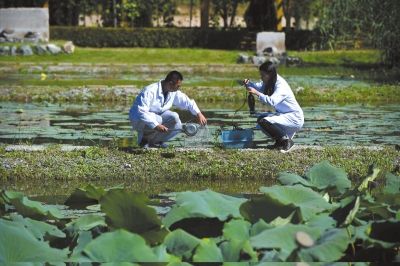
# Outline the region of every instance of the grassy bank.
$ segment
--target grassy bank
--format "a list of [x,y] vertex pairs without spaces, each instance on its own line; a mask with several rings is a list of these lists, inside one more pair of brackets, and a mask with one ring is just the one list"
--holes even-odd
[[[10,86],[0,87],[0,101],[33,102],[67,102],[114,103],[131,103],[134,99],[142,86],[123,86],[125,85],[114,86],[86,85],[88,86],[71,87],[49,86]],[[396,103],[400,102],[399,87],[394,85],[379,85],[375,86],[353,86],[342,88],[331,88],[311,86],[305,87],[295,87],[294,90],[296,97],[301,104],[336,103],[346,104],[355,103],[369,103],[373,104],[392,103]],[[190,97],[201,103],[212,103],[225,102],[228,98],[230,102],[241,103],[245,98],[245,90],[237,86],[233,87],[224,87],[192,86],[181,89]]]
[[[44,63],[66,63],[79,64],[83,63],[106,64],[119,64],[123,63],[130,64],[197,64],[201,63],[212,64],[231,64],[235,63],[239,53],[243,53],[243,51],[235,51],[187,48],[104,48],[94,48],[77,47],[73,54],[50,55],[14,56],[0,56],[0,62],[28,63],[27,62],[39,64]],[[326,63],[334,65],[339,65],[351,63],[354,64],[375,64],[380,63],[380,54],[378,50],[342,50],[338,51],[306,51],[302,52],[288,51],[288,55],[299,57],[306,63],[314,64],[321,63]],[[60,41],[56,43],[62,44],[64,42]]]
[[45,151],[33,152],[22,152],[18,151],[6,152],[4,144],[0,149],[0,172],[2,188],[17,190],[32,195],[62,195],[69,194],[77,187],[90,183],[108,187],[122,184],[132,190],[155,194],[165,192],[191,190],[197,190],[208,188],[221,192],[232,193],[246,192],[253,193],[261,186],[268,186],[276,183],[277,174],[282,171],[286,171],[302,175],[313,165],[323,160],[327,160],[332,164],[345,170],[353,182],[357,182],[358,178],[366,176],[370,165],[374,164],[383,170],[400,174],[400,151],[387,147],[381,150],[373,150],[364,148],[326,147],[319,150],[310,148],[299,149],[287,154],[282,154],[276,151],[264,150],[225,150],[215,149],[207,150],[177,151],[172,149],[147,151],[139,150],[128,152],[113,148],[99,147],[92,147],[84,151],[62,152],[58,146],[53,146]]

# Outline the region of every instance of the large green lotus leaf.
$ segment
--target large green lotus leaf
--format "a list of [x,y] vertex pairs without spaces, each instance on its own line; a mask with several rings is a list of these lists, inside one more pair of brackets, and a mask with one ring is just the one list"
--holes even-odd
[[284,205],[292,205],[300,208],[301,215],[304,221],[308,220],[317,214],[331,209],[333,206],[327,202],[321,195],[309,188],[300,185],[292,186],[280,186],[276,185],[271,187],[261,187],[260,191],[264,193],[266,197],[273,199],[279,202]]
[[202,239],[198,247],[196,248],[195,253],[193,256],[193,262],[223,262],[223,256],[221,251],[213,240],[208,238],[203,238],[205,239]]
[[146,243],[142,237],[122,229],[119,229],[113,232],[104,233],[87,244],[83,250],[83,253],[87,255],[89,259],[95,262],[157,262],[157,258],[153,251]]
[[296,210],[296,206],[292,204],[286,204],[274,198],[270,197],[266,195],[255,195],[248,201],[242,204],[240,208],[240,212],[244,218],[252,223],[256,223],[261,219],[269,223],[279,217],[287,218]]
[[239,208],[242,203],[246,201],[245,199],[237,198],[214,192],[210,190],[203,190],[205,191],[192,192],[190,191],[178,193],[176,199],[176,203],[163,220],[163,224],[169,227],[176,222],[186,218],[193,218],[197,217],[204,218],[217,218],[221,221],[224,221],[231,217],[236,218],[240,218]]
[[337,190],[335,194],[342,194],[351,187],[351,183],[347,176],[346,172],[343,169],[332,166],[328,161],[322,161],[322,162],[313,166],[306,174],[307,179],[315,186],[320,190],[330,190],[334,189]]
[[316,227],[320,229],[321,231],[322,232],[336,227],[336,220],[335,220],[327,213],[322,213],[316,216],[315,216],[309,220],[306,224],[307,225],[311,227]]
[[261,233],[250,238],[250,242],[254,248],[259,249],[276,249],[280,252],[280,257],[282,260],[286,260],[293,250],[298,247],[295,236],[297,232],[304,232],[308,234],[314,240],[319,238],[321,234],[320,228],[313,228],[303,225],[298,225],[288,224],[286,225],[262,231]]
[[383,192],[389,194],[399,194],[400,192],[400,177],[394,175],[390,173],[388,173],[385,175],[386,181],[385,186]]
[[17,212],[22,215],[28,217],[35,219],[59,219],[63,218],[62,212],[56,208],[51,206],[47,206],[37,201],[33,201],[29,199],[20,192],[4,191],[3,198],[16,208]]
[[230,240],[222,243],[220,246],[224,261],[228,262],[249,261],[256,262],[257,260],[257,253],[253,248],[251,245],[249,240],[242,241],[238,240]]
[[360,205],[360,198],[359,196],[353,197],[355,196],[350,196],[341,200],[340,205],[340,206],[331,213],[332,218],[333,218],[337,221],[337,225],[340,226],[346,226],[350,224],[354,219],[359,209]]
[[323,234],[316,242],[313,247],[303,249],[302,248],[298,255],[302,261],[329,262],[333,262],[338,260],[345,255],[345,252],[351,240],[348,235],[346,229],[330,229]]
[[181,258],[167,252],[167,248],[166,245],[162,244],[153,248],[152,249],[157,259],[157,261],[168,262],[181,262]]
[[189,234],[183,230],[179,229],[178,229],[171,232],[165,237],[164,244],[166,245],[167,249],[170,253],[175,255],[179,257],[184,257],[187,261],[190,257],[191,258],[193,250],[198,246],[201,240]]
[[67,199],[64,204],[68,206],[74,206],[74,208],[97,204],[100,199],[106,192],[103,188],[99,188],[90,184],[84,187],[76,189]]
[[93,239],[92,233],[89,231],[80,231],[77,240],[77,244],[74,248],[70,257],[69,261],[72,262],[77,262],[81,263],[86,262],[90,262],[90,259],[86,256],[82,254],[83,249],[85,248],[87,244],[91,242]]
[[250,232],[250,236],[254,236],[260,233],[265,230],[274,228],[276,226],[273,226],[270,224],[266,222],[262,219],[260,219],[260,220],[252,225]]
[[303,185],[309,187],[313,187],[313,185],[308,181],[302,177],[298,175],[286,172],[279,173],[278,178],[278,180],[284,185],[294,185],[298,184]]
[[244,241],[249,239],[250,237],[250,230],[251,224],[248,222],[244,220],[240,219],[234,219],[225,224],[223,230],[223,236],[228,240],[237,240]]
[[97,215],[93,214],[89,214],[80,217],[77,219],[72,221],[65,226],[66,230],[70,232],[73,235],[79,232],[80,231],[88,231],[98,226],[101,226],[106,227],[107,225],[105,222],[105,218],[102,216]]
[[49,243],[38,240],[33,234],[20,224],[13,224],[4,220],[0,219],[0,263],[5,265],[17,262],[62,262],[66,261],[69,252],[68,249],[61,250],[49,247]]
[[106,221],[108,225],[114,228],[123,228],[129,231],[143,235],[150,243],[161,243],[166,233],[161,227],[161,222],[156,213],[155,209],[147,206],[148,199],[144,194],[138,193],[134,193],[122,190],[109,190],[100,200],[101,209],[106,215]]
[[44,222],[38,221],[28,218],[24,218],[20,215],[13,213],[9,215],[11,216],[10,217],[13,221],[14,222],[19,224],[24,227],[32,233],[34,237],[35,237],[43,241],[46,235],[47,235],[60,238],[65,238],[65,233],[58,229],[58,227]]

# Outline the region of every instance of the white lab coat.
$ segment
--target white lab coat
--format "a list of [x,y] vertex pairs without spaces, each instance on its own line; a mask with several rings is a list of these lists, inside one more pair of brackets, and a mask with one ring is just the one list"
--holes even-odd
[[156,115],[160,115],[174,106],[175,107],[182,110],[187,110],[196,116],[200,111],[197,105],[194,100],[190,99],[187,95],[180,91],[173,92],[169,92],[165,100],[162,91],[161,81],[158,82],[151,84],[147,86],[140,92],[130,110],[129,117],[131,121],[140,121],[144,122],[147,127],[151,128],[155,128],[159,123],[156,118]]
[[277,75],[277,79],[274,90],[273,94],[270,96],[264,94],[265,88],[263,81],[257,82],[249,82],[248,86],[254,88],[263,94],[258,97],[261,103],[265,104],[274,108],[277,113],[273,113],[265,114],[265,119],[271,123],[280,125],[282,129],[283,129],[291,139],[295,133],[300,130],[304,123],[304,116],[303,112],[294,95],[290,87],[286,81],[279,75]]

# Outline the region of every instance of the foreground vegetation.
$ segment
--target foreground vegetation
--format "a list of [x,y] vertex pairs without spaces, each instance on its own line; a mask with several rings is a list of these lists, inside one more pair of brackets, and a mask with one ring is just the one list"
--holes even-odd
[[[379,262],[385,264],[398,261],[400,242],[400,204],[398,196],[400,191],[399,177],[391,174],[381,175],[381,168],[375,167],[364,176],[357,176],[358,182],[351,182],[343,169],[332,166],[329,162],[323,161],[307,170],[303,176],[290,173],[280,173],[277,178],[282,185],[259,188],[259,195],[231,196],[208,190],[194,192],[188,191],[151,199],[141,193],[132,193],[120,187],[106,189],[90,185],[75,190],[66,200],[62,209],[29,199],[22,193],[0,190],[0,261],[4,263],[33,262],[40,263],[141,262],[298,262]],[[382,186],[376,186],[378,178]]]
[[91,183],[106,186],[113,186],[117,184],[123,184],[132,191],[139,191],[149,194],[155,194],[172,191],[197,190],[208,188],[221,192],[232,193],[255,193],[260,186],[267,186],[276,184],[276,174],[282,171],[288,171],[301,174],[314,164],[322,160],[328,160],[334,165],[344,168],[353,182],[357,182],[360,176],[365,176],[370,165],[374,164],[383,171],[399,174],[400,170],[399,151],[391,147],[386,147],[381,150],[374,150],[366,148],[324,147],[320,149],[306,148],[299,149],[287,154],[282,154],[277,151],[263,150],[224,150],[219,148],[204,150],[176,150],[172,148],[165,150],[147,150],[135,149],[128,151],[123,151],[116,148],[98,147],[92,147],[83,151],[64,152],[60,150],[59,146],[51,146],[46,151],[32,152],[14,151],[6,152],[4,144],[0,151],[1,164],[0,171],[1,181],[4,188],[22,191],[30,195],[63,195],[71,193],[73,189],[87,183]]

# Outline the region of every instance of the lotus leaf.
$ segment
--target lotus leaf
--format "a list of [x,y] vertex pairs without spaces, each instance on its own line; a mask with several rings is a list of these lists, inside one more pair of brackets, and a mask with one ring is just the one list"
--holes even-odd
[[90,260],[94,262],[157,262],[157,258],[152,249],[148,246],[143,238],[137,234],[131,233],[123,229],[119,229],[113,232],[104,233],[87,244],[83,250],[83,253],[87,255]]
[[341,226],[346,226],[350,224],[354,219],[359,209],[360,205],[360,196],[349,196],[349,197],[342,199],[340,203],[341,206],[332,212],[331,216],[336,220],[338,225]]
[[278,178],[278,180],[284,185],[294,185],[299,184],[303,185],[307,187],[313,187],[313,184],[312,184],[308,181],[302,177],[298,175],[291,173],[285,172],[279,173]]
[[240,218],[239,208],[242,203],[246,201],[245,199],[237,198],[229,196],[209,190],[203,190],[205,191],[193,192],[189,191],[180,193],[177,194],[176,203],[163,220],[163,224],[169,227],[173,224],[183,219],[188,218],[200,217],[201,218],[216,218],[221,221],[224,221],[231,217],[234,218]]
[[351,183],[347,176],[346,172],[342,169],[333,166],[327,161],[323,161],[315,165],[306,173],[306,177],[312,185],[313,184],[318,190],[326,190],[330,192],[333,188],[334,195],[338,195],[342,194],[351,187]]
[[198,247],[196,248],[195,253],[193,256],[193,262],[222,262],[224,261],[223,256],[221,251],[213,240],[208,238],[203,238],[205,239],[202,239]]
[[328,262],[333,262],[343,257],[346,250],[351,240],[348,235],[345,229],[329,229],[318,239],[314,246],[309,248],[301,249],[298,255],[301,260],[305,261]]
[[93,214],[89,214],[79,217],[78,219],[74,220],[67,224],[66,225],[66,230],[67,230],[73,234],[77,233],[80,231],[88,231],[98,226],[107,226],[105,222],[105,218],[101,216]]
[[224,261],[232,262],[247,261],[253,261],[253,262],[257,261],[257,253],[253,248],[251,245],[249,240],[244,241],[236,240],[231,240],[223,242],[220,246],[221,252],[222,252]]
[[[287,204],[283,203],[278,200],[265,195],[256,195],[258,196],[253,196],[250,200],[242,204],[240,208],[240,211],[243,217],[252,223],[256,223],[261,219],[269,223],[275,220],[276,218],[281,217],[287,218],[296,210],[296,206],[292,204]],[[298,217],[296,217],[297,221],[302,220]],[[273,227],[272,225],[269,226]]]
[[113,187],[108,189],[100,188],[102,187],[97,187],[91,184],[89,184],[85,186],[86,187],[76,189],[68,198],[65,202],[64,204],[70,206],[74,206],[75,208],[84,207],[89,205],[93,205],[98,204],[99,201],[101,197],[105,195],[106,192],[111,190],[118,189],[123,189],[123,187],[119,186]]
[[325,200],[321,195],[309,188],[300,185],[292,186],[279,186],[275,185],[270,187],[261,187],[260,191],[264,193],[266,197],[277,201],[283,205],[291,205],[300,208],[301,215],[304,221],[308,220],[317,214],[331,209],[333,206],[325,201]]
[[331,229],[335,227],[336,225],[336,221],[327,213],[322,213],[320,214],[315,216],[309,220],[306,224],[307,225],[311,227],[318,227],[322,232],[328,230],[326,229]]
[[44,218],[53,219],[59,219],[64,218],[60,211],[56,208],[51,206],[47,206],[37,201],[33,201],[29,199],[19,192],[5,191],[3,193],[3,197],[7,202],[11,204],[15,207],[19,214],[35,219],[46,219]]
[[280,253],[279,258],[285,261],[289,256],[298,246],[295,237],[296,233],[301,231],[306,233],[311,236],[312,239],[318,239],[321,234],[321,230],[318,228],[313,228],[302,225],[298,225],[289,224],[277,227],[272,229],[268,229],[263,231],[259,234],[251,237],[250,241],[253,247],[259,249],[277,249]]
[[168,251],[173,254],[179,257],[183,257],[188,260],[192,255],[193,250],[198,246],[201,240],[189,234],[183,230],[179,229],[176,230],[171,232],[165,237],[164,243],[166,246]]
[[386,179],[386,181],[384,189],[384,193],[391,194],[399,194],[400,192],[400,177],[394,175],[390,173],[387,173],[385,177]]
[[259,219],[258,222],[254,223],[251,228],[250,232],[250,236],[254,236],[260,233],[265,230],[274,228],[276,226],[273,226],[270,224],[266,222],[262,219]]
[[44,222],[38,221],[28,218],[24,218],[20,215],[13,213],[14,214],[10,214],[10,217],[14,222],[19,224],[24,227],[32,233],[34,237],[38,238],[38,239],[43,241],[46,235],[47,235],[60,238],[65,238],[65,233],[58,229],[57,226],[52,225]]
[[89,258],[88,258],[82,254],[83,249],[85,248],[87,244],[91,242],[93,240],[92,233],[89,231],[80,231],[79,234],[77,241],[77,244],[73,250],[72,255],[71,253],[70,261],[75,262],[90,262]]
[[148,199],[144,194],[138,193],[134,193],[122,190],[116,190],[110,190],[100,199],[101,209],[106,215],[106,223],[113,228],[123,228],[132,232],[140,234],[151,243],[160,243],[163,239],[166,233],[161,227],[161,222],[157,215],[155,210],[147,205]]
[[248,222],[244,220],[236,220],[234,219],[225,224],[223,230],[223,236],[228,240],[239,240],[244,241],[249,239],[250,237],[250,230],[251,224]]
[[10,264],[18,262],[46,262],[50,263],[61,262],[65,262],[69,253],[68,249],[61,250],[49,247],[49,243],[38,240],[33,234],[20,224],[16,223],[4,222],[6,221],[0,218],[0,264]]

